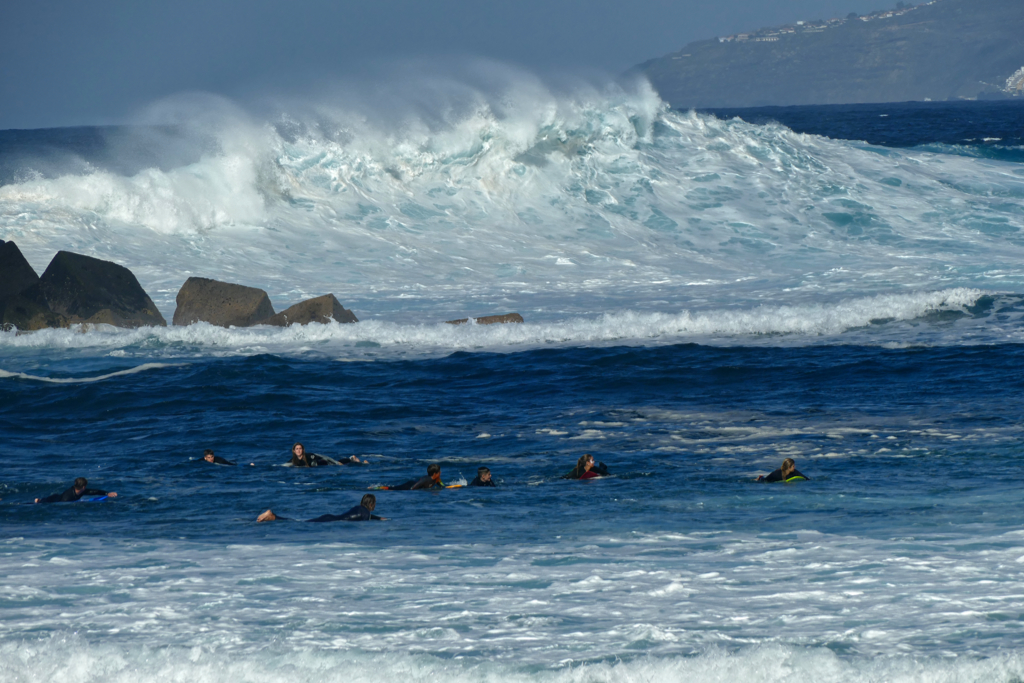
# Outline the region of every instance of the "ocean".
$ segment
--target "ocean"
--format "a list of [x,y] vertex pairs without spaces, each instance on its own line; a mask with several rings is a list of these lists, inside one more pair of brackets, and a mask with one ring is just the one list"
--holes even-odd
[[[674,112],[645,85],[556,87],[519,75],[495,87],[446,82],[400,102],[342,101],[258,111],[208,96],[165,101],[133,126],[0,132],[0,239],[13,240],[39,274],[59,249],[112,260],[131,269],[169,321],[186,277],[208,277],[264,288],[278,309],[330,291],[360,318],[359,324],[224,329],[207,325],[126,330],[97,326],[0,336],[0,680],[11,682],[601,681],[1021,681],[1024,675],[1024,529],[1020,509],[1024,438],[1024,144],[1020,103],[943,103],[710,112]],[[351,508],[368,489],[421,476],[437,462],[446,484],[464,483],[489,466],[497,487],[375,492],[380,523],[255,522],[266,508],[299,521]],[[33,499],[62,491],[78,476],[118,497],[95,503],[33,505]],[[357,455],[368,465],[303,469],[282,468],[294,442],[333,458]],[[582,482],[561,479],[584,452],[607,465],[611,476]],[[791,457],[809,480],[785,485],[756,482]],[[522,325],[446,325],[445,320],[511,312],[523,314]],[[206,447],[239,466],[202,463]]]

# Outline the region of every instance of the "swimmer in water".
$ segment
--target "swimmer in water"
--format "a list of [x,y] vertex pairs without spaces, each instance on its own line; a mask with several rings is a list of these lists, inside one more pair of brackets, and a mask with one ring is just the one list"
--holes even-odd
[[109,492],[97,489],[91,489],[87,488],[87,479],[83,477],[79,477],[74,480],[73,486],[67,489],[62,494],[56,494],[43,498],[36,498],[34,503],[76,502],[86,495],[93,496],[107,496],[111,498],[117,497],[117,492]]
[[435,463],[429,465],[427,469],[427,475],[421,478],[408,481],[396,486],[382,487],[386,490],[421,490],[437,488],[445,488],[440,478],[441,474],[441,469],[439,464]]
[[479,467],[477,476],[467,485],[470,487],[494,487],[496,486],[492,479],[490,470],[486,467]]
[[[306,521],[317,523],[340,521],[384,521],[388,519],[371,514],[375,510],[376,498],[371,494],[367,494],[362,497],[360,504],[339,515],[326,514]],[[281,520],[292,521],[287,518],[277,516],[272,510],[268,509],[257,518],[257,522],[263,522]]]
[[215,455],[213,449],[206,449],[204,452],[203,460],[209,463],[222,465],[235,466],[236,463]]
[[570,479],[582,480],[586,479],[597,478],[608,475],[607,467],[603,462],[596,466],[592,454],[585,454],[579,458],[575,468],[561,478]]
[[786,458],[783,462],[780,468],[767,475],[758,477],[757,481],[767,483],[771,483],[781,481],[786,482],[808,480],[808,478],[796,469],[794,460],[790,458]]

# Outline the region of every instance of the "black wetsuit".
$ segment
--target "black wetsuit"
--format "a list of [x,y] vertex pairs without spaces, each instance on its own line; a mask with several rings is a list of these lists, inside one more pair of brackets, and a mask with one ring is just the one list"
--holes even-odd
[[236,466],[236,463],[228,460],[219,456],[214,455],[214,459],[212,464],[227,465],[232,466]]
[[492,478],[485,482],[481,480],[480,476],[478,476],[467,485],[470,487],[494,487],[496,486]]
[[71,502],[75,502],[85,496],[105,496],[109,493],[102,490],[85,488],[79,493],[73,485],[61,494],[54,494],[39,500],[40,503]]
[[801,479],[808,480],[808,478],[797,470],[793,469],[786,478],[783,478],[782,470],[779,468],[760,480],[766,483],[770,483],[782,481],[790,481],[796,479]]
[[357,505],[340,515],[334,515],[326,514],[306,521],[313,522],[358,521],[381,520],[382,518],[372,514],[370,510],[362,505]]
[[387,487],[390,490],[415,490],[437,488],[443,488],[443,484],[439,481],[434,481],[429,475],[418,479],[408,481],[396,486]]
[[316,454],[306,453],[306,459],[304,460],[298,458],[293,455],[290,462],[292,467],[311,467],[326,466],[332,464],[327,460]]

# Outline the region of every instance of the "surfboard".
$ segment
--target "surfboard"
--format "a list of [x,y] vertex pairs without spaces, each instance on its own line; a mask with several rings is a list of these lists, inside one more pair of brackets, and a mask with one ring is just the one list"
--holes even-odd
[[84,497],[75,502],[100,502],[108,500],[109,496],[105,495],[104,496]]
[[[334,465],[341,466],[342,463],[330,457],[314,453],[308,453],[312,463],[312,458],[316,458],[326,462],[329,465]],[[279,466],[286,467],[294,467],[289,460],[289,462],[285,463]],[[325,466],[321,464],[315,466]]]

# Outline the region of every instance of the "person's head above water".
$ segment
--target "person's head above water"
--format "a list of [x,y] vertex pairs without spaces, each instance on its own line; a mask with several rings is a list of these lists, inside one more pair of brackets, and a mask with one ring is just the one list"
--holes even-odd
[[594,457],[590,454],[585,454],[579,458],[577,465],[577,469],[579,473],[582,473],[588,471],[593,467],[594,463]]
[[74,488],[77,492],[86,489],[88,483],[86,478],[82,477],[79,477],[74,480]]
[[299,443],[295,443],[292,449],[292,453],[296,458],[305,460],[305,452],[303,444]]
[[491,474],[490,470],[486,467],[478,467],[478,476],[481,482],[488,482],[491,478]]
[[431,463],[433,464],[428,465],[427,471],[427,475],[436,481],[439,480],[440,476],[441,469],[440,465],[436,463]]
[[372,512],[375,510],[376,500],[375,496],[372,494],[365,494],[362,498],[360,502],[361,506]]
[[794,460],[790,458],[786,458],[783,462],[781,466],[781,471],[784,477],[788,477],[789,473],[796,469]]
[[214,451],[211,449],[205,449],[203,458],[205,461],[213,463],[215,460]]

